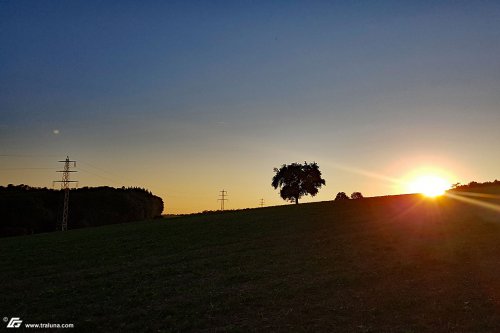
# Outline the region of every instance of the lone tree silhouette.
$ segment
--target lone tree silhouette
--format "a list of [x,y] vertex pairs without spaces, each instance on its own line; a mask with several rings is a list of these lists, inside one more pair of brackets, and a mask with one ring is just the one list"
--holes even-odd
[[325,185],[325,180],[321,178],[321,173],[317,164],[318,163],[310,163],[304,162],[304,164],[294,163],[287,165],[282,165],[281,168],[274,168],[275,175],[272,180],[272,186],[276,189],[280,186],[280,195],[284,200],[288,200],[297,204],[300,198],[304,195],[309,195],[314,196],[318,193],[318,189],[323,185]]

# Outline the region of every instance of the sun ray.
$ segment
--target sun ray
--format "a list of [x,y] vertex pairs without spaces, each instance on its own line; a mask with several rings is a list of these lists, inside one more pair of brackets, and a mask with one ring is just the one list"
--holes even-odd
[[404,183],[401,179],[396,178],[385,175],[375,172],[355,167],[345,165],[333,162],[330,162],[326,164],[329,165],[337,169],[345,171],[356,174],[362,175],[371,178],[383,180],[388,182],[391,183],[400,185]]
[[450,198],[480,207],[492,210],[500,213],[500,205],[471,198],[470,197],[462,196],[462,192],[460,195],[453,193],[449,190],[445,195]]
[[455,192],[456,194],[461,196],[476,197],[488,199],[493,199],[500,200],[500,195],[499,195],[484,193],[467,192],[459,191],[460,192]]

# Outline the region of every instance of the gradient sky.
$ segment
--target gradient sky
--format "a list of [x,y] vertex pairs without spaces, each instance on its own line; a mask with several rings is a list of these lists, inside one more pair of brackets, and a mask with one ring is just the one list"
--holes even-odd
[[0,0],[0,185],[17,184],[50,187],[66,154],[78,161],[76,178],[82,186],[138,186],[148,188],[164,199],[167,213],[183,213],[217,209],[218,190],[226,189],[230,196],[226,208],[256,207],[263,197],[267,206],[284,203],[270,184],[274,168],[290,162],[317,161],[327,184],[316,197],[302,201],[332,200],[338,191],[360,191],[367,196],[404,193],[405,188],[394,182],[430,170],[447,177],[451,182],[487,181],[499,178],[500,112],[500,2],[496,1],[177,1],[46,1]]

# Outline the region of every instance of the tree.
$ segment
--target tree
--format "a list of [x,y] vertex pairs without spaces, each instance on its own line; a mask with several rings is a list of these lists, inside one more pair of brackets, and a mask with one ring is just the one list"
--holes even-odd
[[353,192],[351,195],[351,199],[355,199],[353,200],[359,199],[363,199],[364,197],[361,192]]
[[345,192],[340,192],[336,195],[335,200],[336,201],[340,201],[349,200],[349,198],[346,194]]
[[323,185],[325,185],[325,180],[321,178],[321,173],[317,164],[318,163],[310,163],[304,162],[304,164],[294,163],[287,165],[282,165],[281,168],[274,168],[275,175],[272,180],[272,185],[275,189],[280,188],[280,195],[284,200],[288,200],[297,204],[300,198],[305,195],[309,195],[314,196],[318,193],[318,189]]

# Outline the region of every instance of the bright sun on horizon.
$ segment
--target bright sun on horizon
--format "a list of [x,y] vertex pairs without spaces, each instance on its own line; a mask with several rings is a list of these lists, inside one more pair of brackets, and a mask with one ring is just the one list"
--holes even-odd
[[409,182],[407,188],[410,193],[420,193],[428,197],[436,197],[444,194],[446,190],[451,189],[451,183],[443,178],[438,176],[432,175],[423,175],[416,178]]

